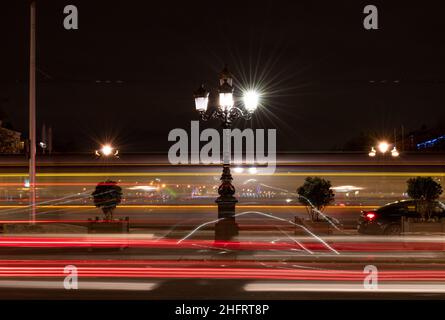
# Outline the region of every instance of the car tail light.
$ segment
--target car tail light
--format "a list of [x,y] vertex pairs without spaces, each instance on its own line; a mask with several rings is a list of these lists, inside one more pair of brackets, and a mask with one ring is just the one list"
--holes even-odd
[[366,218],[371,221],[372,220],[376,218],[376,214],[373,212],[367,212],[364,214],[365,218]]

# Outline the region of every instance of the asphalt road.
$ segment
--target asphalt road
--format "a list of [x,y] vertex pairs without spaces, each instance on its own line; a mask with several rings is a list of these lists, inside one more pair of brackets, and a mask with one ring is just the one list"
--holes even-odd
[[[141,234],[145,239],[133,239],[131,248],[120,247],[123,239],[76,239],[66,231],[57,239],[54,235],[2,234],[0,241],[0,299],[315,299],[420,299],[443,298],[445,290],[445,262],[442,238],[420,238],[408,240],[360,237],[352,232],[361,209],[369,209],[403,197],[408,177],[420,175],[443,177],[443,158],[390,159],[374,161],[365,156],[351,157],[347,155],[305,158],[297,155],[291,159],[293,164],[281,164],[274,176],[234,173],[234,181],[240,201],[237,209],[240,238],[222,249],[211,242],[212,232],[203,228],[182,244],[174,243],[201,225],[217,219],[217,209],[214,202],[220,171],[219,166],[207,167],[183,166],[178,168],[169,166],[164,160],[157,164],[142,156],[127,161],[124,157],[111,163],[96,163],[91,159],[74,161],[69,157],[62,159],[45,158],[38,169],[38,189],[39,203],[37,221],[50,225],[84,226],[87,219],[102,215],[92,204],[90,196],[97,182],[111,177],[124,187],[125,200],[115,211],[115,217],[130,217],[132,235]],[[295,216],[306,217],[305,208],[296,206],[295,189],[308,176],[325,176],[336,188],[336,206],[326,208],[325,213],[341,221],[347,228],[346,239],[326,237],[303,239],[293,237],[291,223]],[[0,169],[0,218],[2,222],[27,223],[26,161],[20,165],[11,158]],[[379,291],[364,288],[364,267],[373,264],[379,271]],[[63,289],[64,268],[73,264],[79,271],[79,289]],[[103,248],[110,242],[114,243],[110,248]]]
[[[148,227],[172,229],[185,227],[189,228],[196,227],[204,223],[217,219],[217,206],[211,205],[207,206],[171,206],[167,207],[159,206],[119,206],[115,211],[115,218],[129,217],[132,227]],[[292,227],[291,223],[281,220],[294,221],[295,216],[304,218],[308,217],[306,209],[300,206],[237,206],[237,214],[242,214],[236,219],[241,228],[257,227],[261,228]],[[79,224],[86,223],[89,218],[102,217],[101,211],[91,206],[84,207],[80,206],[72,207],[57,206],[38,209],[37,214],[37,220],[58,223],[74,223]],[[339,220],[350,227],[356,223],[361,211],[374,207],[349,206],[344,207],[328,207],[324,213]],[[5,222],[12,221],[26,221],[28,217],[28,209],[22,208],[9,208],[0,210],[0,220]]]
[[[28,281],[20,284],[31,288],[18,288],[19,283],[11,288],[0,288],[0,299],[4,300],[13,299],[27,300],[32,299],[70,300],[74,299],[85,300],[89,299],[100,300],[180,300],[187,304],[187,300],[266,300],[343,300],[347,299],[356,300],[370,299],[374,300],[389,299],[423,299],[427,300],[434,299],[445,299],[444,292],[437,293],[431,292],[396,292],[404,284],[395,284],[385,287],[385,291],[362,290],[362,283],[347,284],[337,283],[333,286],[328,284],[300,283],[282,281],[278,283],[285,289],[281,291],[266,290],[255,292],[245,291],[245,287],[252,283],[248,281],[230,280],[201,280],[163,279],[156,281],[135,281],[97,280],[91,279],[86,283],[87,289],[81,289],[81,284],[79,290],[66,290],[62,288],[63,279],[57,281]],[[315,290],[307,290],[318,285],[319,289]],[[417,288],[427,287],[427,284],[421,284]],[[47,289],[36,288],[39,284]],[[441,289],[445,286],[442,282]],[[272,282],[270,286],[277,284]],[[267,301],[263,301],[266,305]]]
[[[133,235],[124,239],[121,235],[109,236],[85,236],[79,239],[75,236],[37,235],[2,235],[0,239],[0,299],[174,299],[178,300],[203,299],[400,299],[441,299],[445,297],[445,262],[443,237],[414,236],[410,237],[359,237],[355,236],[301,237],[280,240],[252,235],[242,241],[227,245],[199,239],[181,242],[155,238],[151,235]],[[70,273],[65,271],[66,266],[75,266],[78,277],[78,289],[64,289],[64,281]],[[371,289],[363,285],[369,272],[365,272],[367,266],[373,266],[377,272],[378,287]],[[110,248],[101,247],[106,242],[113,244]],[[128,244],[121,248],[120,243]]]

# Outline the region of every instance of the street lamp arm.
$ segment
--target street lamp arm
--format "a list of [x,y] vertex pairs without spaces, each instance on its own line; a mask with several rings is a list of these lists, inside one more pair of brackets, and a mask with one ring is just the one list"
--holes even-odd
[[242,118],[249,121],[252,117],[252,112],[246,111],[234,106],[229,110],[221,110],[221,108],[216,108],[210,112],[207,112],[201,109],[199,112],[201,120],[206,121],[213,119],[220,119],[223,123],[224,127],[228,127],[234,121],[240,118]]
[[243,111],[243,110],[237,107],[232,107],[232,109],[230,111],[229,115],[231,119],[231,120],[235,120],[239,118],[242,118],[246,120],[250,120],[252,117],[252,112],[247,111]]
[[214,110],[210,112],[207,112],[203,110],[199,110],[199,113],[201,120],[206,121],[210,120],[211,119],[220,119],[221,117],[221,111],[217,109]]

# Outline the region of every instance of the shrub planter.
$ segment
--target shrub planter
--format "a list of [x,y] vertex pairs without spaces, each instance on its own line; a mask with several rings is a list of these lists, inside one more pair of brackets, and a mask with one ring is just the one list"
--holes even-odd
[[402,217],[402,221],[401,225],[402,229],[402,233],[445,233],[445,218],[442,218],[438,221],[419,221],[418,219],[408,218]]
[[103,233],[129,233],[129,216],[124,219],[119,219],[107,220],[99,219],[97,216],[96,219],[88,219],[88,233],[92,234]]
[[17,224],[11,223],[9,224],[3,224],[2,233],[10,234],[14,234],[19,233],[19,234],[26,233],[38,234],[39,233],[44,233],[44,230],[41,224]]
[[294,234],[297,235],[308,235],[308,232],[303,228],[299,226],[303,226],[310,231],[315,234],[320,235],[332,235],[334,230],[334,229],[331,223],[327,221],[318,221],[304,220],[296,216],[294,221],[296,225]]

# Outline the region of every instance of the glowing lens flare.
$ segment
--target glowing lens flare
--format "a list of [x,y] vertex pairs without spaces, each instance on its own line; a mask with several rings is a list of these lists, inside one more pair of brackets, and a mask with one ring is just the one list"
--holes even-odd
[[246,92],[245,91],[243,99],[245,107],[249,112],[254,112],[258,106],[259,102],[259,93],[253,90],[250,90]]
[[378,148],[381,153],[386,153],[389,149],[389,144],[386,142],[383,141],[379,143]]
[[101,151],[103,155],[108,156],[112,154],[113,152],[113,148],[108,144],[104,145],[103,144]]

